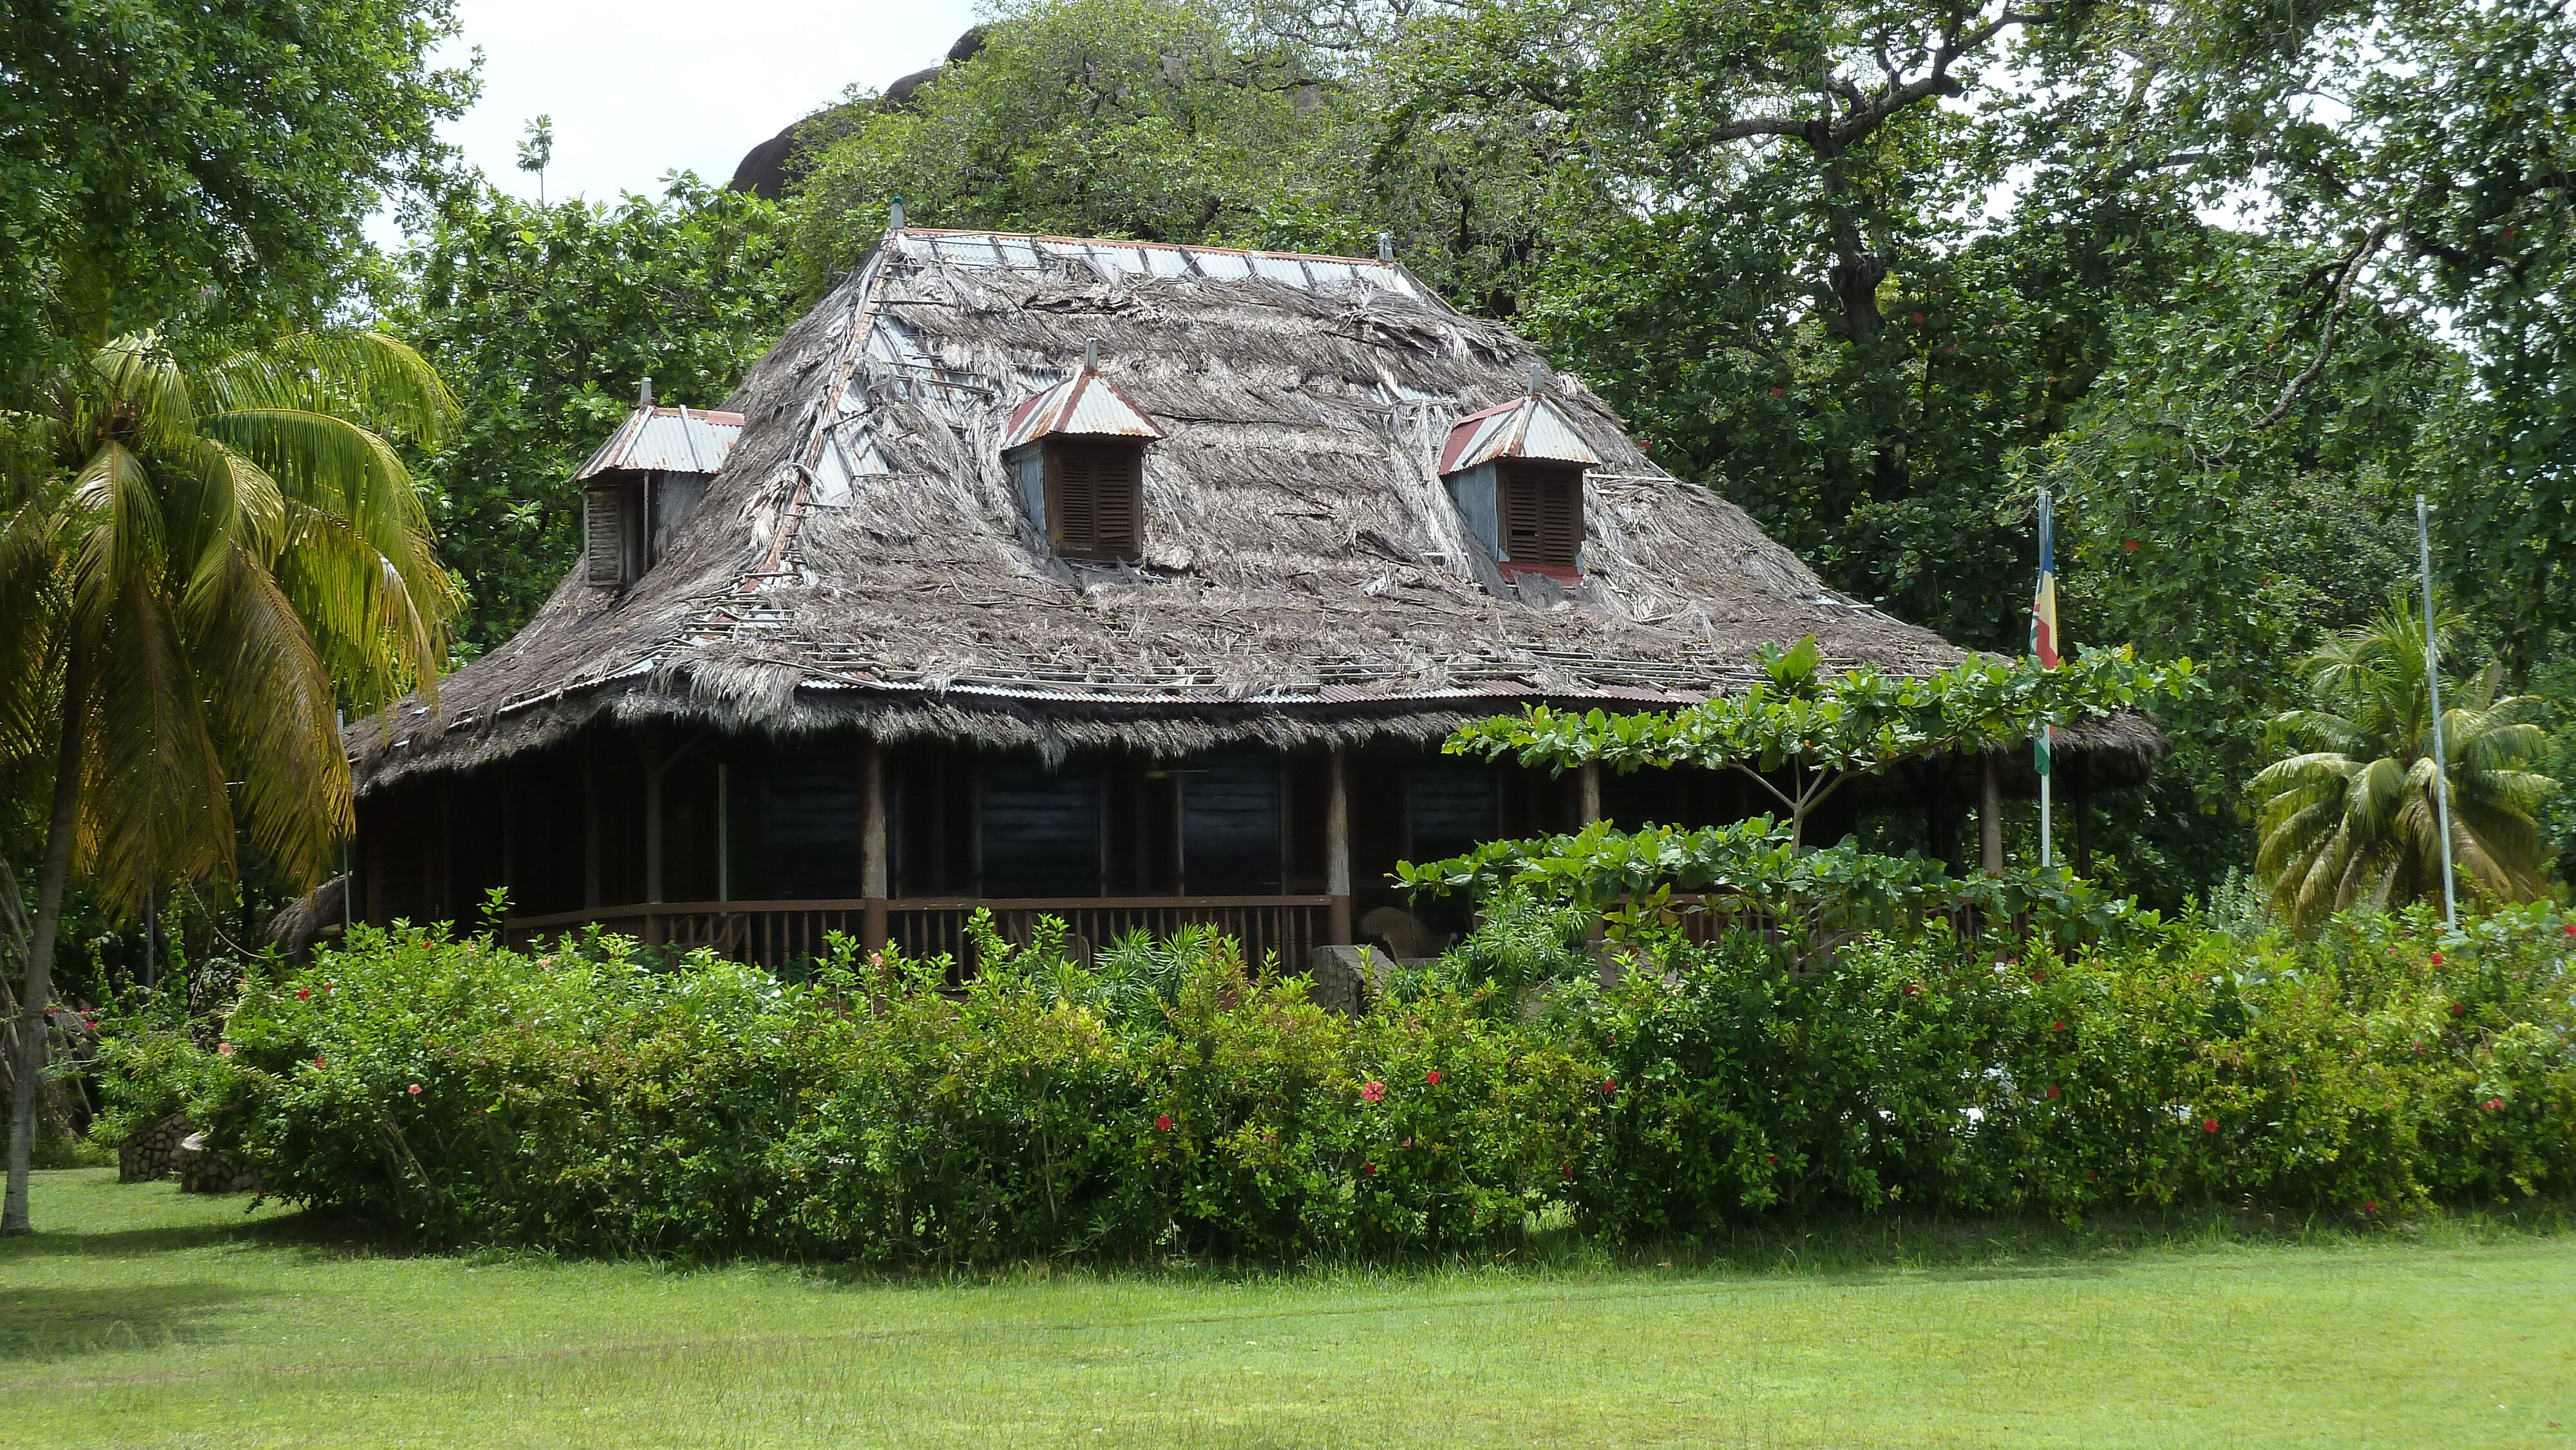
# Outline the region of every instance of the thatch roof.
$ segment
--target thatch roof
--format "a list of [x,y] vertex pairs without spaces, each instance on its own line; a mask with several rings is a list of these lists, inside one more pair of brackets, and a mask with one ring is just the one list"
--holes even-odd
[[[1958,647],[1830,589],[1732,504],[1655,466],[1602,401],[1569,377],[1543,374],[1531,346],[1501,326],[1459,315],[1396,263],[1175,246],[897,230],[758,365],[725,407],[745,420],[724,467],[659,564],[623,591],[567,579],[522,633],[443,683],[436,713],[411,700],[351,733],[362,790],[423,770],[463,769],[566,736],[592,720],[689,722],[789,734],[858,724],[889,739],[940,736],[1047,750],[1119,745],[1175,756],[1234,740],[1284,745],[1437,739],[1463,721],[1538,700],[1642,709],[1690,703],[1747,681],[1756,645],[1814,635],[1833,662],[1914,674],[1957,662]],[[1144,557],[1132,566],[1057,559],[1029,524],[998,447],[1015,409],[1074,375],[1096,340],[1101,375],[1166,435],[1146,452]],[[1435,468],[1455,424],[1530,394],[1536,376],[1551,413],[1592,453],[1581,581],[1504,577],[1467,531]],[[2131,719],[2095,722],[2061,739],[2133,779],[2161,747],[2153,727]]]

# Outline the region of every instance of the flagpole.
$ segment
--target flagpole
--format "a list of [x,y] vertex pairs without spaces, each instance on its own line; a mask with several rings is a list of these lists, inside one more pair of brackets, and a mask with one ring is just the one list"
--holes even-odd
[[2446,757],[2439,690],[2435,605],[2429,537],[2429,508],[2424,494],[2416,495],[2424,615],[2427,632],[2425,658],[2431,719],[2437,808],[2440,839],[2446,928],[2457,930],[2455,886]]
[[[2052,863],[2052,826],[2053,726],[2043,723],[2039,754],[2039,864],[2044,872]],[[2051,498],[2044,484],[2038,491],[2038,521],[2041,581],[2044,588],[2053,564],[2053,515]]]

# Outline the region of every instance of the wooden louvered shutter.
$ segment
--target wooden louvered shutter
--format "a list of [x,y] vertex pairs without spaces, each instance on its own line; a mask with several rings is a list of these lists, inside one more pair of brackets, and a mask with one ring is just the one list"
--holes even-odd
[[1094,449],[1096,487],[1094,552],[1104,558],[1136,558],[1141,551],[1141,448],[1108,444]]
[[586,582],[593,585],[614,586],[624,583],[625,545],[623,500],[619,489],[612,486],[588,489],[585,494],[586,564]]
[[1127,444],[1065,441],[1049,446],[1048,516],[1052,541],[1060,557],[1096,560],[1134,558],[1141,552],[1141,447]]
[[1504,557],[1511,562],[1566,568],[1576,567],[1584,531],[1582,511],[1582,475],[1580,471],[1523,464],[1505,469],[1500,479]]
[[1094,451],[1076,444],[1059,444],[1049,449],[1055,488],[1049,506],[1050,531],[1059,556],[1088,558],[1094,551],[1097,528],[1096,503],[1098,481]]
[[1583,535],[1581,473],[1558,473],[1543,480],[1540,501],[1540,562],[1570,568],[1576,565]]

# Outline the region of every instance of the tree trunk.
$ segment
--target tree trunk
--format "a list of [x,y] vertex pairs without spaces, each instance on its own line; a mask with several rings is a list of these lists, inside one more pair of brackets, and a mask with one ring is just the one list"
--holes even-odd
[[45,849],[38,876],[36,913],[27,957],[25,985],[17,1020],[5,1202],[0,1204],[0,1236],[31,1232],[28,1195],[39,1080],[44,1069],[47,1043],[45,1016],[50,999],[50,975],[77,827],[83,771],[89,661],[74,631],[66,663],[60,737]]

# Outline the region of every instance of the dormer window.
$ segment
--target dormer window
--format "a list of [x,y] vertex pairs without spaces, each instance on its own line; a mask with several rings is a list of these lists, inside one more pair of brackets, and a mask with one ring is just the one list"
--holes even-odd
[[1121,440],[1063,438],[1043,443],[1045,510],[1051,542],[1060,557],[1101,561],[1134,559],[1141,554],[1142,475],[1143,447]]
[[1059,558],[1089,562],[1131,561],[1141,557],[1144,543],[1143,468],[1146,445],[1164,436],[1135,403],[1088,362],[1071,377],[1023,402],[1013,413],[1004,431],[1002,456],[1034,526]]
[[1571,571],[1577,568],[1584,533],[1583,466],[1524,459],[1499,461],[1495,464],[1503,561]]
[[595,586],[622,587],[633,582],[658,561],[721,469],[743,426],[741,414],[652,405],[647,397],[575,476],[584,487],[584,582]]
[[1568,584],[1580,579],[1585,521],[1585,470],[1599,460],[1555,403],[1535,392],[1508,403],[1470,415],[1455,424],[1443,449],[1439,470],[1470,531],[1482,543],[1506,580],[1537,573]]

